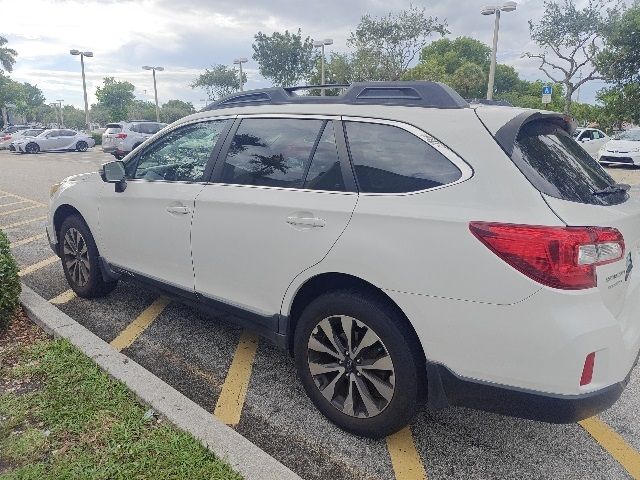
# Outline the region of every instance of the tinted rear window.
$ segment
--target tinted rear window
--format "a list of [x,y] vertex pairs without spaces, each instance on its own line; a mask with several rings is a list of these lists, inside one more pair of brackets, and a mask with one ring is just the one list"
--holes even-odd
[[154,134],[161,130],[165,125],[158,123],[140,123],[138,124],[134,124],[131,129],[136,132],[144,134]]
[[616,183],[612,177],[562,128],[551,122],[532,122],[522,127],[516,141],[512,157],[514,162],[534,186],[541,192],[556,198],[583,203],[601,205],[610,205],[624,202],[629,197],[625,191],[602,195],[594,195],[595,191],[601,190]]
[[118,124],[108,124],[104,133],[105,134],[116,134],[121,132],[122,130],[122,126]]

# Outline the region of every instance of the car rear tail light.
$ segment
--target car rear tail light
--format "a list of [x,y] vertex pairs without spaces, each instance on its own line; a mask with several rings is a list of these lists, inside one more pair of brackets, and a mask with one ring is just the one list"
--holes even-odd
[[592,380],[595,362],[595,358],[596,352],[592,352],[588,354],[585,360],[580,380],[580,386],[582,386],[590,384]]
[[115,138],[121,139],[125,139],[127,136],[127,134],[125,133],[120,133],[116,134]]
[[597,286],[596,267],[620,260],[623,256],[625,247],[623,237],[619,231],[613,228],[591,227],[552,227],[480,222],[471,222],[469,227],[471,232],[492,251],[508,264],[539,283],[558,289],[575,290],[591,288]]
[[2,141],[6,141],[11,139],[12,138],[11,135],[6,135],[2,137]]

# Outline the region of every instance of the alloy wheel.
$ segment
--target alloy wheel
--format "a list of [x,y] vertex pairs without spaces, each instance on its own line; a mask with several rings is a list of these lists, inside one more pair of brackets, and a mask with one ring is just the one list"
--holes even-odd
[[90,276],[90,264],[87,244],[81,233],[76,228],[70,228],[66,233],[64,237],[63,248],[63,260],[72,280],[78,287],[82,287],[88,283]]
[[395,372],[392,360],[380,337],[367,325],[352,317],[343,315],[336,315],[321,320],[311,333],[308,343],[308,367],[317,387],[326,400],[343,413],[352,417],[369,418],[380,414],[389,404],[394,395],[395,385]]

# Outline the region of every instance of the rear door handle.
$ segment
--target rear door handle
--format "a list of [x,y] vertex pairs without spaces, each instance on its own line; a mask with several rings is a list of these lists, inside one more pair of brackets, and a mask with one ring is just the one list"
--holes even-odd
[[173,205],[168,207],[167,206],[166,211],[172,214],[179,215],[185,215],[190,213],[191,211],[189,207],[183,205],[179,205],[177,206]]
[[312,227],[315,228],[323,227],[326,225],[326,221],[320,218],[314,217],[307,217],[289,216],[286,220],[288,224],[296,226]]

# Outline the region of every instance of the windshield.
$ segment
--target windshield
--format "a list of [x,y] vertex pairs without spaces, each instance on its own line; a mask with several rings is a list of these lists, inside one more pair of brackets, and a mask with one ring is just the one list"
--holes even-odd
[[628,193],[614,188],[610,194],[593,194],[616,184],[613,179],[596,160],[591,157],[564,129],[554,123],[547,121],[535,121],[523,126],[516,141],[512,157],[513,161],[534,186],[541,192],[554,197],[575,202],[599,205],[610,205],[622,203],[628,199]]
[[616,140],[636,141],[640,141],[640,129],[633,129],[635,130],[630,130],[622,132],[615,137]]

